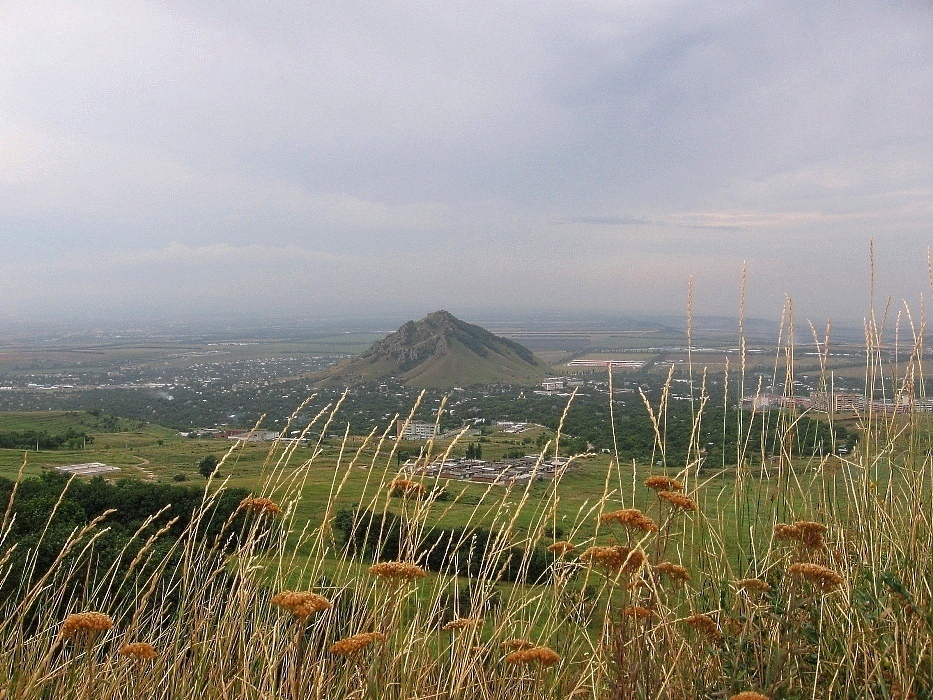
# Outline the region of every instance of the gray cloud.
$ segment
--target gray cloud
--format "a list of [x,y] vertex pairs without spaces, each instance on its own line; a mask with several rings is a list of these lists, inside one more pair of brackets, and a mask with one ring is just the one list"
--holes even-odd
[[[927,286],[925,255],[933,206],[933,130],[928,97],[933,89],[933,12],[928,4],[759,2],[730,11],[699,2],[595,2],[391,5],[361,2],[5,3],[0,17],[0,316],[67,307],[159,311],[195,294],[204,304],[350,308],[359,305],[629,311],[679,313],[689,276],[695,277],[697,307],[718,314],[735,309],[742,260],[750,264],[750,301],[761,315],[779,313],[785,291],[813,316],[859,317],[866,307],[868,239],[876,238],[878,283],[887,294],[913,299]],[[236,284],[222,277],[206,292],[194,281],[227,264],[237,269]]]

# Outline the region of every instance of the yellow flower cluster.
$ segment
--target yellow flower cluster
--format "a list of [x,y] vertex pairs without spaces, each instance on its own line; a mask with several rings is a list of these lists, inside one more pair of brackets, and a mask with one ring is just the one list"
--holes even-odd
[[730,696],[729,700],[771,700],[766,696],[761,694],[753,691],[743,691],[739,693],[731,696]]
[[554,650],[546,646],[535,646],[528,648],[514,651],[506,656],[504,660],[506,664],[515,665],[525,665],[538,664],[544,667],[554,665],[560,662],[561,658]]
[[766,582],[756,578],[749,578],[736,581],[735,584],[738,588],[747,592],[748,593],[764,593],[771,590],[771,586]]
[[658,526],[655,521],[640,510],[635,508],[617,510],[600,515],[600,522],[607,523],[615,521],[634,530],[638,530],[644,532],[654,532],[658,530]]
[[800,575],[824,592],[828,592],[834,589],[841,584],[843,580],[841,576],[829,568],[813,563],[795,563],[788,568],[789,573]]
[[388,488],[393,495],[400,495],[406,497],[415,497],[419,498],[424,496],[426,492],[425,487],[420,483],[404,478],[398,478],[388,483]]
[[783,524],[776,525],[774,529],[775,539],[795,541],[807,549],[821,549],[825,547],[825,535],[827,531],[827,527],[821,523],[809,521],[797,521],[793,525]]
[[706,637],[711,641],[715,643],[719,643],[723,637],[715,621],[707,615],[703,614],[695,614],[685,618],[684,623]]
[[634,618],[637,621],[647,621],[652,617],[653,613],[648,609],[641,606],[628,606],[623,609],[623,615]]
[[692,580],[689,571],[684,567],[668,561],[658,563],[655,567],[656,571],[666,576],[676,582],[682,582]]
[[334,643],[330,648],[330,653],[335,655],[344,656],[350,656],[360,651],[375,641],[385,642],[386,638],[384,634],[377,632],[361,633],[341,639]]
[[568,541],[557,541],[547,547],[548,551],[562,556],[574,550],[575,549],[575,545]]
[[516,638],[504,641],[500,644],[500,648],[512,650],[524,650],[533,648],[535,645],[527,639]]
[[263,514],[268,513],[273,515],[277,515],[282,513],[281,507],[269,498],[248,496],[240,502],[240,508],[258,514]]
[[331,603],[327,598],[309,591],[295,591],[285,590],[272,597],[270,602],[276,606],[289,611],[296,617],[306,619],[313,614],[332,608]]
[[109,630],[113,628],[113,623],[110,617],[103,613],[88,611],[89,612],[74,613],[67,616],[63,624],[61,631],[61,636],[65,639],[70,639],[79,635],[94,635]]
[[151,644],[142,642],[123,645],[119,650],[120,655],[137,659],[138,660],[150,660],[158,657],[158,652]]
[[643,483],[648,487],[657,491],[684,491],[684,485],[679,481],[670,477],[657,475],[650,477]]
[[461,630],[469,627],[480,626],[484,623],[482,618],[459,617],[445,624],[442,628],[443,631]]
[[370,566],[369,571],[373,574],[387,580],[411,580],[417,578],[425,578],[426,572],[420,567],[411,563],[396,561],[383,562]]
[[581,559],[587,561],[592,565],[600,567],[610,571],[622,571],[630,574],[639,570],[645,563],[647,558],[643,550],[639,548],[632,549],[626,546],[591,546],[580,555]]
[[696,503],[686,495],[671,491],[666,490],[658,492],[658,496],[672,504],[674,506],[686,511],[697,511],[698,509]]

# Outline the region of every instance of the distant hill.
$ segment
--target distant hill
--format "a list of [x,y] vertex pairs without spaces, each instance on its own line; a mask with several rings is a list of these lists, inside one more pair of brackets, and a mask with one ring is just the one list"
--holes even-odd
[[497,336],[478,326],[461,321],[447,311],[436,311],[417,322],[409,321],[395,332],[376,342],[364,353],[337,366],[320,378],[321,385],[352,385],[383,380],[394,376],[413,388],[448,388],[484,383],[535,384],[546,376],[550,368],[525,347],[508,339]]

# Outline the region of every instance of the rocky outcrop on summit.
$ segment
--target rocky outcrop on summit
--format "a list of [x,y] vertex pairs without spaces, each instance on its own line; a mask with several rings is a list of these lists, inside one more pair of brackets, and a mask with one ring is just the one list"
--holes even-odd
[[376,342],[363,354],[334,368],[320,383],[327,385],[352,385],[395,377],[414,387],[447,388],[483,383],[535,384],[545,376],[549,368],[524,346],[496,335],[478,326],[461,321],[446,311],[436,311],[418,322],[408,321],[394,333]]

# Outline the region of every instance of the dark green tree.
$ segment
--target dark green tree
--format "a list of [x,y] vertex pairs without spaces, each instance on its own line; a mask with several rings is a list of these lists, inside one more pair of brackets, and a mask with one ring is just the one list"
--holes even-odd
[[202,459],[198,464],[198,471],[204,478],[208,478],[216,471],[219,461],[215,455],[209,454]]

